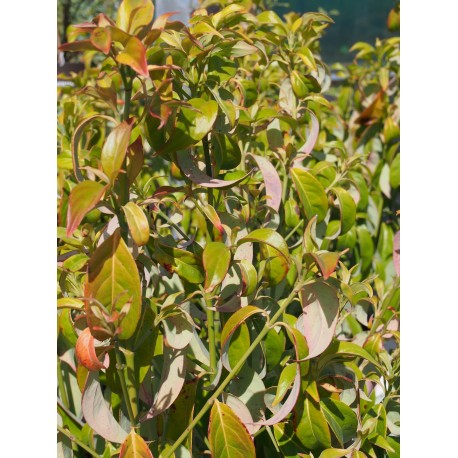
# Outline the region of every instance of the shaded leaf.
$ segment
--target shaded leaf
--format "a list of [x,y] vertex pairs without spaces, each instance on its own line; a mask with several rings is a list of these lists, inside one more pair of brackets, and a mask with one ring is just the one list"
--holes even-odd
[[98,377],[98,372],[91,372],[88,377],[84,389],[82,400],[82,412],[87,423],[94,431],[108,441],[118,443],[122,443],[128,434],[115,419],[112,413],[109,409],[104,399]]
[[218,188],[222,189],[226,188],[230,188],[246,179],[249,175],[249,173],[235,180],[223,180],[211,177],[200,170],[188,151],[179,151],[177,154],[177,161],[180,169],[185,176],[192,182],[208,188]]
[[356,437],[358,425],[358,421],[355,413],[351,408],[341,401],[331,398],[322,398],[320,402],[322,410],[330,426],[341,446]]
[[184,383],[185,377],[185,356],[183,350],[178,350],[164,346],[164,362],[162,371],[160,387],[155,397],[153,404],[147,413],[142,418],[140,421],[145,421],[158,415],[170,407],[177,398],[180,393]]
[[282,193],[282,186],[281,181],[278,174],[276,170],[269,160],[261,156],[252,154],[250,156],[255,160],[261,172],[264,179],[266,190],[267,201],[267,205],[277,211],[278,211],[281,203]]
[[342,188],[334,187],[332,189],[336,195],[338,199],[340,210],[341,231],[341,235],[345,234],[352,228],[355,223],[356,219],[356,205],[352,197],[347,191]]

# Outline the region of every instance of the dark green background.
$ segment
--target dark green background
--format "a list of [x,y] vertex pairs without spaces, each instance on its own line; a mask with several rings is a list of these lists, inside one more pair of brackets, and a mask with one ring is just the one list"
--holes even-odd
[[[301,13],[322,10],[332,17],[335,23],[329,26],[322,41],[322,57],[326,63],[341,62],[351,62],[354,53],[349,54],[348,50],[356,41],[365,41],[373,44],[376,38],[386,38],[394,35],[388,31],[386,24],[388,13],[397,3],[393,0],[286,0],[290,8],[280,7],[273,8],[281,15],[290,11],[295,11]],[[336,9],[339,14],[335,14]]]

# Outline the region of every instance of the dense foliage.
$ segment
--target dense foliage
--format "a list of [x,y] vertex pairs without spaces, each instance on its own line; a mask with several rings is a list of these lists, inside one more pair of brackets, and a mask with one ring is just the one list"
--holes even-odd
[[[398,457],[399,445],[399,38],[355,45],[355,64],[335,67],[344,84],[333,88],[329,69],[320,59],[319,39],[332,20],[323,13],[288,14],[282,19],[259,2],[204,2],[191,19],[189,28],[167,16],[155,19],[152,0],[122,0],[115,22],[101,13],[93,21],[72,26],[71,40],[62,50],[83,52],[87,70],[71,78],[75,86],[58,89],[58,453],[64,457],[190,457],[210,452],[213,457]],[[210,15],[205,8],[219,3],[219,11]]]

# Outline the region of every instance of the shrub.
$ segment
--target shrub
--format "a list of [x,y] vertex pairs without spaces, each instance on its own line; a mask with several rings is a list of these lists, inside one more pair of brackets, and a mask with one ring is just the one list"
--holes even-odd
[[[154,7],[150,0],[122,0],[115,22],[101,13],[91,22],[75,25],[64,51],[83,51],[87,70],[72,78],[76,88],[60,88],[58,123],[58,377],[59,449],[63,456],[177,457],[198,456],[209,449],[213,457],[257,456],[374,457],[399,455],[399,227],[399,110],[398,106],[399,40],[391,39],[371,45],[358,42],[355,65],[335,69],[346,80],[341,87],[331,89],[329,68],[319,58],[319,37],[332,20],[323,13],[289,14],[283,18],[250,2],[223,2],[217,14],[197,9],[188,28],[166,15],[153,20]],[[89,65],[95,55],[104,57],[95,69]]]

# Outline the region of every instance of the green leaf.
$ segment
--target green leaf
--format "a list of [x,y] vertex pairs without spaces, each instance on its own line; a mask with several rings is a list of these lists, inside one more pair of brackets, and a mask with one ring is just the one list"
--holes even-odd
[[390,166],[390,184],[391,188],[395,189],[399,187],[400,185],[400,154],[397,154]]
[[92,210],[102,198],[106,190],[106,186],[100,183],[92,181],[84,181],[77,184],[70,192],[67,216],[67,226],[66,233],[67,237],[70,237],[88,212]]
[[111,133],[110,133],[105,141],[101,154],[101,161],[104,173],[106,174],[112,184],[119,173],[123,164],[130,141],[130,138],[132,127],[133,126],[125,121],[115,127]]
[[308,220],[312,219],[317,214],[317,222],[320,222],[324,220],[328,207],[328,200],[324,189],[320,182],[315,177],[305,170],[297,168],[291,168],[291,175],[302,205],[302,210]]
[[305,398],[301,419],[296,429],[297,436],[303,445],[309,450],[324,448],[329,448],[331,445],[331,435],[324,414],[320,409],[320,405],[314,401]]
[[273,426],[274,431],[274,435],[280,449],[285,458],[296,458],[300,455],[297,453],[303,450],[303,445],[299,441],[297,436],[293,430],[292,422],[287,422],[283,423],[279,423]]
[[241,323],[234,332],[230,340],[230,344],[227,350],[227,361],[225,355],[223,355],[224,359],[224,362],[228,362],[230,364],[224,366],[228,369],[233,368],[248,349],[251,343],[250,338],[250,334],[246,323]]
[[213,291],[222,282],[228,271],[231,259],[231,253],[228,247],[220,242],[209,242],[206,246],[203,252],[203,264],[206,274],[204,287],[206,291]]
[[171,247],[155,240],[154,248],[155,247],[154,251],[152,255],[155,260],[164,266],[164,268],[170,272],[176,272],[181,277],[190,283],[197,284],[204,282],[204,276],[200,261],[195,254],[188,251],[177,248]]
[[[171,407],[168,414],[166,438],[172,442],[176,441],[184,431],[192,419],[196,400],[196,393],[199,380],[200,379],[196,378],[195,379],[186,381],[179,395]],[[188,450],[192,450],[192,434],[190,433],[185,443]]]
[[260,250],[262,258],[266,260],[265,268],[263,274],[264,279],[267,280],[270,286],[274,286],[280,283],[286,276],[289,270],[289,263],[287,259],[283,256],[278,256],[278,250],[269,245],[265,244],[261,244]]
[[123,0],[119,6],[116,24],[119,28],[128,33],[135,35],[139,33],[145,26],[149,25],[153,18],[154,12],[154,6],[152,0]]
[[289,251],[288,246],[286,242],[282,236],[277,232],[271,229],[267,228],[260,228],[262,229],[257,229],[251,232],[246,236],[239,240],[237,244],[239,247],[242,243],[253,242],[264,243],[270,246],[280,253],[289,263]]
[[314,253],[306,253],[306,258],[312,259],[316,263],[320,270],[325,280],[329,278],[333,274],[335,270],[340,257],[339,253],[333,252],[316,252]]
[[150,233],[149,232],[149,225],[148,220],[143,210],[137,205],[133,202],[129,202],[122,207],[125,213],[128,226],[131,234],[136,244],[140,246],[144,245],[148,242]]
[[323,451],[319,456],[319,458],[341,458],[346,456],[349,452],[349,450],[343,449],[339,449],[331,448]]
[[89,258],[86,254],[80,253],[70,257],[63,262],[63,267],[68,270],[72,272],[76,272],[80,270],[84,267],[87,262]]
[[146,56],[146,48],[142,42],[136,37],[131,37],[127,42],[125,47],[116,57],[116,61],[122,64],[126,65],[130,67],[141,76],[149,77],[148,66]]
[[[126,304],[130,303],[127,313],[121,324],[122,329],[119,335],[120,339],[129,339],[133,334],[141,315],[141,286],[139,274],[135,262],[118,229],[96,249],[88,264],[88,276],[85,290],[87,296],[96,299],[110,311],[114,309],[121,311]],[[93,318],[88,317],[88,323]]]
[[347,442],[354,439],[356,437],[358,425],[358,421],[355,412],[348,406],[341,401],[330,398],[321,398],[320,404],[323,412],[329,424],[340,444],[342,447]]
[[331,189],[336,195],[339,203],[340,211],[341,231],[341,235],[345,234],[352,228],[355,223],[356,219],[356,205],[352,197],[347,191],[339,187],[335,187]]
[[212,128],[216,120],[218,112],[218,106],[217,102],[212,100],[208,101],[200,98],[194,98],[187,101],[190,106],[183,106],[178,116],[176,125],[172,135],[166,143],[157,153],[162,154],[173,152],[184,149],[195,144],[204,138]]
[[136,433],[133,428],[121,446],[119,458],[154,458],[146,443],[142,437]]
[[230,407],[215,400],[210,415],[209,436],[211,455],[214,458],[256,458],[254,443],[246,428]]
[[221,333],[221,349],[223,350],[227,343],[229,339],[238,327],[244,322],[251,316],[255,314],[265,314],[266,312],[258,307],[249,305],[238,310],[230,316],[223,329]]
[[293,383],[296,375],[297,368],[297,364],[293,363],[285,366],[280,375],[277,388],[276,394],[274,399],[271,405],[273,407],[280,403]]
[[242,289],[241,296],[249,296],[256,290],[257,282],[257,274],[256,270],[252,264],[246,260],[242,259],[236,265],[239,269],[241,274],[242,284]]

